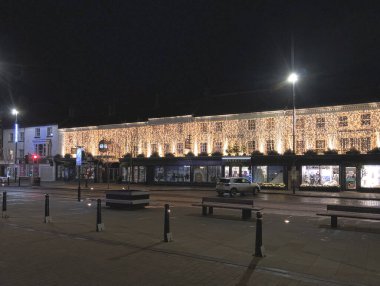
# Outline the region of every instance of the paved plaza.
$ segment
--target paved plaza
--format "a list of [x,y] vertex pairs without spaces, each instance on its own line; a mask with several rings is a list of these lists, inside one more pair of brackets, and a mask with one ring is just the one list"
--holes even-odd
[[[324,207],[314,202],[297,204],[284,199],[275,206],[270,203],[277,198],[275,194],[260,194],[256,199],[256,205],[264,207],[263,238],[266,256],[260,259],[253,256],[255,239],[256,223],[254,218],[248,221],[241,221],[239,211],[215,209],[213,217],[202,217],[200,208],[192,207],[191,202],[200,199],[204,194],[213,195],[207,190],[193,191],[187,190],[181,195],[157,189],[151,192],[151,205],[145,209],[133,211],[115,210],[102,206],[102,216],[105,227],[104,232],[96,232],[96,197],[104,198],[101,193],[91,196],[89,191],[84,191],[81,202],[77,202],[74,190],[69,188],[58,191],[46,188],[36,189],[8,188],[8,218],[0,220],[0,286],[37,285],[356,285],[380,285],[380,223],[372,221],[341,219],[338,229],[331,229],[329,219],[315,216],[315,212]],[[170,225],[173,241],[168,243],[163,242],[164,201],[171,204]],[[50,207],[51,223],[44,224],[44,192],[50,193]],[[368,202],[377,204],[376,200]]]

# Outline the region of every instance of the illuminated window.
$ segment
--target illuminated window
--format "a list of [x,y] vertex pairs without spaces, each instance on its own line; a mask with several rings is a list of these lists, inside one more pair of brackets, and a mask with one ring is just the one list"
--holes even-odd
[[191,135],[188,135],[185,141],[185,149],[191,149],[191,142],[192,144],[191,139]]
[[153,153],[158,152],[158,148],[157,144],[151,144],[151,152]]
[[35,154],[38,154],[40,156],[51,156],[51,148],[50,144],[35,144]]
[[248,153],[250,154],[254,151],[256,150],[256,142],[254,141],[248,141],[247,144]]
[[177,151],[176,151],[178,155],[182,155],[183,153],[183,143],[177,143]]
[[248,120],[248,130],[255,130],[256,128],[256,121],[252,119],[253,120]]
[[299,154],[304,153],[305,151],[305,144],[303,140],[299,141],[296,141],[296,153]]
[[13,142],[14,138],[13,133],[10,133],[9,136],[9,142]]
[[18,141],[24,141],[25,135],[24,137],[24,132],[20,132],[20,140]]
[[346,151],[350,149],[349,140],[349,138],[341,138],[340,141],[340,145],[341,151]]
[[215,125],[215,132],[222,132],[223,126],[223,122],[216,122]]
[[347,127],[348,125],[348,117],[346,116],[340,116],[339,119],[339,127]]
[[371,125],[371,115],[369,114],[362,114],[361,117],[361,124],[362,126]]
[[51,127],[47,127],[47,137],[52,137],[53,135],[53,128]]
[[222,142],[215,142],[214,145],[214,152],[222,152]]
[[274,129],[275,123],[274,118],[268,118],[266,121],[266,128],[269,129]]
[[138,146],[134,145],[136,146],[133,146],[132,156],[135,157],[138,155]]
[[267,140],[266,142],[267,152],[272,151],[274,151],[274,140]]
[[164,154],[170,153],[170,144],[166,143],[164,145]]
[[35,137],[40,137],[40,128],[35,128]]
[[182,134],[183,132],[183,124],[178,124],[177,128],[179,129],[177,129],[179,134]]
[[367,151],[371,150],[371,142],[370,137],[365,137],[367,138],[361,138],[361,151],[367,152]]
[[207,133],[208,132],[207,123],[201,123],[201,132],[203,133]]
[[207,153],[207,143],[200,143],[200,152],[203,153]]
[[317,153],[321,153],[321,152],[325,151],[325,147],[326,145],[325,140],[316,140],[316,151]]
[[317,118],[316,121],[316,127],[319,128],[325,128],[325,118],[323,117],[319,117],[321,118]]
[[304,124],[305,126],[304,119],[302,118],[298,118],[300,119],[296,119],[296,128],[299,129],[304,129]]

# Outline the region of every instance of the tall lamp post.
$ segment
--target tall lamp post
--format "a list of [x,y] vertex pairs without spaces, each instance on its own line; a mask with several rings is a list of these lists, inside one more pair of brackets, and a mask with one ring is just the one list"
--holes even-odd
[[292,134],[292,148],[294,153],[296,153],[295,145],[295,127],[296,119],[295,100],[295,84],[298,80],[298,76],[296,73],[292,73],[288,76],[287,81],[292,84],[292,92],[293,110],[293,122],[292,127],[293,125]]
[[[293,108],[292,137],[292,148],[295,155],[296,153],[296,135],[295,131],[296,127],[296,118],[295,99],[295,84],[298,80],[298,76],[296,73],[292,73],[288,76],[287,81],[292,84],[292,94]],[[292,189],[294,195],[295,193],[296,173],[295,167],[294,163],[293,165],[292,170]]]
[[17,117],[18,113],[19,113],[17,109],[13,108],[12,111],[12,115],[15,115],[14,135],[15,149],[15,158],[14,162],[15,178],[15,183],[17,180],[17,152],[18,134],[18,128]]

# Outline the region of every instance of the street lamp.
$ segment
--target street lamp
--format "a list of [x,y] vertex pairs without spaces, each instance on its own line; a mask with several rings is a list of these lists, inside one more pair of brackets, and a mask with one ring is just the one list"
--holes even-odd
[[292,148],[294,153],[296,153],[295,144],[295,122],[296,118],[295,101],[295,84],[298,80],[298,76],[296,73],[292,73],[288,76],[287,81],[292,84],[292,90],[293,108],[293,128],[292,135],[293,141]]
[[15,115],[14,135],[15,149],[15,159],[14,163],[15,177],[15,183],[17,180],[17,152],[18,134],[18,128],[17,117],[18,113],[19,113],[17,109],[13,108],[12,111],[12,115]]

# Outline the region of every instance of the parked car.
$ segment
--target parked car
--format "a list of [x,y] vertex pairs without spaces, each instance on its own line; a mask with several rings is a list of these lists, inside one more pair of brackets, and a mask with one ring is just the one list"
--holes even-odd
[[223,196],[225,193],[229,193],[230,196],[235,196],[239,193],[242,197],[243,196],[250,193],[254,195],[258,192],[260,192],[260,186],[256,183],[250,182],[247,178],[239,177],[235,177],[231,178],[220,178],[217,183],[216,188],[216,190],[219,196]]

